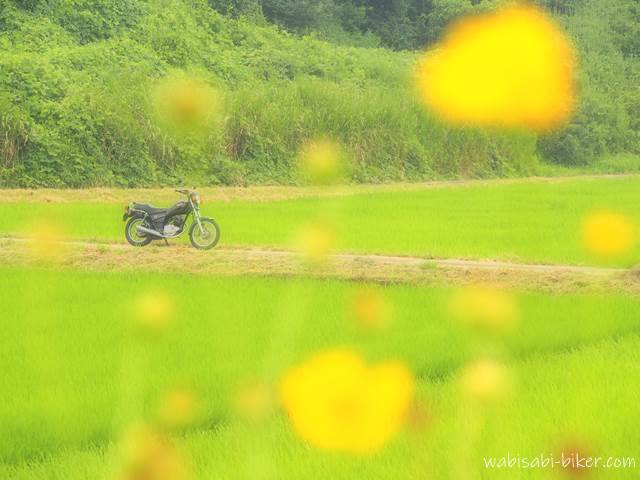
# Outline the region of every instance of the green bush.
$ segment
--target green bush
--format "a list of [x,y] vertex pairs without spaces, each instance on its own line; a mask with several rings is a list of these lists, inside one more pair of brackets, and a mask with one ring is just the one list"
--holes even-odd
[[[348,174],[352,181],[371,182],[465,176],[480,177],[535,173],[539,153],[549,160],[564,165],[589,165],[602,155],[640,152],[639,121],[640,100],[637,94],[638,59],[632,55],[634,42],[628,39],[627,23],[619,19],[611,31],[612,18],[607,9],[614,0],[591,0],[572,15],[563,15],[563,22],[584,54],[580,86],[582,100],[574,120],[563,130],[538,138],[532,135],[447,127],[426,113],[409,88],[416,54],[383,49],[340,46],[316,39],[330,31],[325,28],[306,36],[295,36],[264,24],[261,14],[266,3],[236,0],[227,13],[238,18],[223,17],[204,0],[167,0],[161,3],[70,0],[17,2],[0,0],[0,184],[4,186],[48,186],[71,187],[102,185],[128,186],[169,184],[181,181],[232,184],[297,182],[296,154],[305,141],[326,135],[342,142],[350,159]],[[151,93],[159,80],[177,69],[206,80],[220,92],[222,106],[219,119],[202,139],[174,137],[156,124]],[[446,21],[472,8],[462,0],[439,0],[433,4],[426,34],[435,35]],[[347,11],[351,22],[331,32],[344,43],[360,34],[363,42],[378,40],[360,32],[370,13],[341,2],[337,11]],[[613,9],[622,16],[635,10],[625,5]],[[222,3],[210,0],[214,7],[222,9]]]
[[[588,0],[578,5],[571,2],[574,15],[565,19],[566,28],[571,36],[575,38],[581,70],[578,80],[579,101],[574,116],[567,126],[559,131],[540,137],[538,148],[543,157],[552,162],[564,165],[591,165],[604,156],[625,153],[640,154],[640,143],[638,139],[638,79],[640,75],[640,58],[628,56],[627,48],[632,49],[635,41],[634,29],[637,25],[637,11],[633,0]],[[621,34],[622,26],[629,30]]]

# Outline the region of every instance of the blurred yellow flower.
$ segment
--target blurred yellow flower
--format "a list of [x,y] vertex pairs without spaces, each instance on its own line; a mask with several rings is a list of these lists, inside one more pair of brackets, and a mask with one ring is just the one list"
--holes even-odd
[[294,245],[297,251],[301,253],[305,260],[311,263],[316,264],[322,263],[335,247],[335,234],[333,229],[325,222],[316,221],[305,225],[298,231],[294,240]]
[[418,88],[425,104],[446,120],[454,123],[523,128],[542,130],[558,126],[569,119],[574,103],[574,51],[568,39],[547,15],[535,7],[522,5],[508,7],[494,12],[466,18],[449,27],[445,39],[432,51],[427,53],[418,66],[417,77]]
[[256,421],[266,417],[273,409],[275,405],[275,397],[272,387],[266,383],[261,381],[252,381],[242,385],[237,388],[233,398],[233,407],[236,414],[241,417]]
[[433,420],[433,413],[427,404],[422,401],[414,401],[409,410],[407,417],[407,424],[410,430],[414,433],[423,433],[427,431],[432,424]]
[[63,230],[59,224],[46,219],[35,219],[26,231],[28,254],[33,260],[46,263],[59,261],[64,258],[66,251]]
[[328,450],[364,454],[375,452],[397,433],[403,425],[412,401],[414,386],[414,377],[402,363],[388,362],[369,367],[360,356],[350,350],[332,350],[315,356],[288,372],[281,381],[280,392],[282,403],[296,432],[305,440],[316,447]]
[[555,457],[565,459],[565,463],[561,465],[565,474],[570,477],[581,478],[589,478],[589,470],[594,466],[588,467],[582,462],[576,460],[582,458],[596,457],[597,453],[589,441],[579,436],[575,436],[572,438],[565,438],[552,450]]
[[219,97],[216,91],[204,81],[181,74],[176,74],[166,78],[159,83],[154,92],[154,104],[159,122],[174,133],[184,134],[201,131],[207,128],[211,120],[218,110],[219,106]]
[[149,427],[141,424],[133,427],[124,437],[121,444],[122,467],[120,475],[115,478],[119,480],[184,480],[188,478],[188,468],[184,459],[173,445],[164,437]]
[[142,293],[134,300],[133,307],[134,317],[139,326],[149,331],[156,332],[160,332],[167,328],[173,319],[175,311],[175,304],[173,299],[168,293],[161,291],[147,291]]
[[485,359],[478,360],[466,366],[461,373],[460,378],[460,383],[463,393],[468,396],[477,400],[484,401],[489,401],[496,400],[504,396],[510,387],[510,381],[507,368],[501,363],[493,360]]
[[507,291],[486,285],[474,285],[457,289],[452,295],[449,302],[449,311],[453,318],[468,326],[481,328],[493,331],[501,331],[513,328],[518,321],[518,309],[515,297]]
[[162,426],[170,428],[181,428],[192,424],[197,418],[200,412],[200,402],[196,394],[192,391],[188,389],[175,389],[170,391],[165,395],[160,404],[157,412],[158,420]]
[[623,215],[612,212],[595,212],[586,217],[583,223],[583,238],[584,244],[587,250],[592,253],[604,257],[611,257],[621,255],[627,253],[634,245],[636,241],[636,232],[633,224],[628,218]]
[[299,162],[301,173],[310,183],[318,185],[325,185],[337,182],[341,178],[344,167],[344,152],[341,146],[337,143],[328,139],[318,139],[305,144],[301,150],[299,157]]
[[358,325],[367,329],[379,329],[388,326],[392,313],[392,305],[379,288],[371,286],[363,286],[358,289],[353,296],[351,309]]

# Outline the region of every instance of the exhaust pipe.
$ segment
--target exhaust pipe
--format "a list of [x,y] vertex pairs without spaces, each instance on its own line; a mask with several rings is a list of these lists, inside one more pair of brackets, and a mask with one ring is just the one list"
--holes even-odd
[[149,235],[155,237],[161,238],[165,238],[165,235],[164,235],[157,231],[147,228],[143,226],[138,226],[137,229],[137,233],[140,235]]

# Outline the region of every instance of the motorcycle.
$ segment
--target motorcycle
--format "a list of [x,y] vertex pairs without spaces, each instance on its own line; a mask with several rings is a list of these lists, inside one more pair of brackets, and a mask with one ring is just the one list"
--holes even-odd
[[212,248],[218,243],[220,236],[220,229],[217,223],[211,218],[200,216],[200,196],[195,190],[177,189],[176,192],[186,196],[187,200],[178,202],[170,208],[157,208],[152,205],[134,202],[126,206],[122,221],[127,221],[125,228],[125,236],[129,244],[138,247],[146,246],[154,240],[162,239],[166,240],[178,237],[184,232],[189,217],[193,215],[193,222],[188,230],[191,243],[196,249],[207,250]]

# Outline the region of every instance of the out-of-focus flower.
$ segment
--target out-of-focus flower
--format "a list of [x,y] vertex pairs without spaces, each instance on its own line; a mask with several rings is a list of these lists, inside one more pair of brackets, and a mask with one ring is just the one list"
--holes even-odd
[[595,457],[593,449],[587,441],[582,438],[576,437],[574,438],[569,438],[559,442],[559,446],[555,448],[554,457],[559,461],[565,475],[574,478],[583,478],[587,477],[594,466],[588,467],[585,462],[586,458]]
[[265,418],[268,414],[272,412],[275,406],[275,396],[272,387],[267,383],[260,381],[251,381],[239,386],[234,393],[232,400],[234,412],[240,417],[255,421]]
[[148,331],[157,333],[165,330],[173,319],[175,311],[175,304],[173,299],[168,293],[161,291],[147,291],[142,293],[134,300],[133,307],[134,318],[139,326]]
[[306,261],[313,264],[318,264],[326,260],[327,256],[335,247],[335,234],[331,226],[324,222],[318,221],[304,225],[297,233],[294,243],[296,250],[300,252]]
[[630,220],[623,215],[613,212],[595,212],[586,217],[583,223],[583,239],[585,247],[591,253],[604,257],[612,257],[622,255],[628,252],[634,245],[636,241],[636,232],[634,226]]
[[300,170],[306,180],[313,184],[320,185],[325,185],[337,182],[342,176],[344,169],[344,152],[340,144],[328,139],[324,138],[312,141],[304,145],[300,152],[299,157]]
[[59,224],[46,219],[36,219],[31,224],[26,233],[27,239],[27,252],[30,257],[38,262],[49,263],[53,263],[61,260],[65,257],[66,250],[64,242],[65,239],[63,230]]
[[216,91],[204,81],[181,74],[176,74],[166,78],[159,83],[154,92],[154,104],[158,121],[172,133],[183,134],[197,133],[206,129],[219,108],[219,96]]
[[188,389],[175,389],[170,391],[165,395],[160,404],[157,412],[158,420],[162,426],[170,428],[181,428],[192,424],[199,417],[201,407],[200,402],[196,394],[192,391]]
[[411,431],[418,434],[427,431],[431,424],[433,419],[432,412],[424,402],[414,401],[409,410],[407,417],[407,425]]
[[368,329],[380,329],[385,327],[389,324],[392,313],[392,305],[380,289],[372,286],[365,286],[359,288],[353,295],[351,308],[354,316],[359,326]]
[[574,104],[573,80],[574,54],[571,44],[551,18],[535,7],[520,5],[460,20],[449,28],[445,38],[434,50],[427,53],[418,66],[417,79],[419,90],[426,105],[446,120],[455,123],[541,130],[559,126],[569,118]]
[[478,360],[466,366],[461,373],[460,378],[460,385],[464,394],[476,400],[484,402],[488,402],[496,400],[504,396],[507,392],[510,386],[510,380],[508,370],[503,364],[493,360],[485,359]]
[[121,444],[122,467],[119,474],[116,478],[120,480],[184,480],[188,478],[188,469],[185,460],[167,438],[145,425],[135,425],[124,437]]
[[375,452],[397,433],[403,425],[413,397],[414,377],[402,363],[388,362],[369,367],[358,354],[348,350],[332,350],[315,356],[287,373],[282,380],[280,390],[283,405],[296,432],[305,440],[316,447],[328,450],[364,454]]
[[449,302],[449,310],[452,317],[464,324],[492,331],[504,331],[514,327],[518,319],[518,312],[517,303],[513,295],[504,290],[485,285],[465,286],[453,292]]

